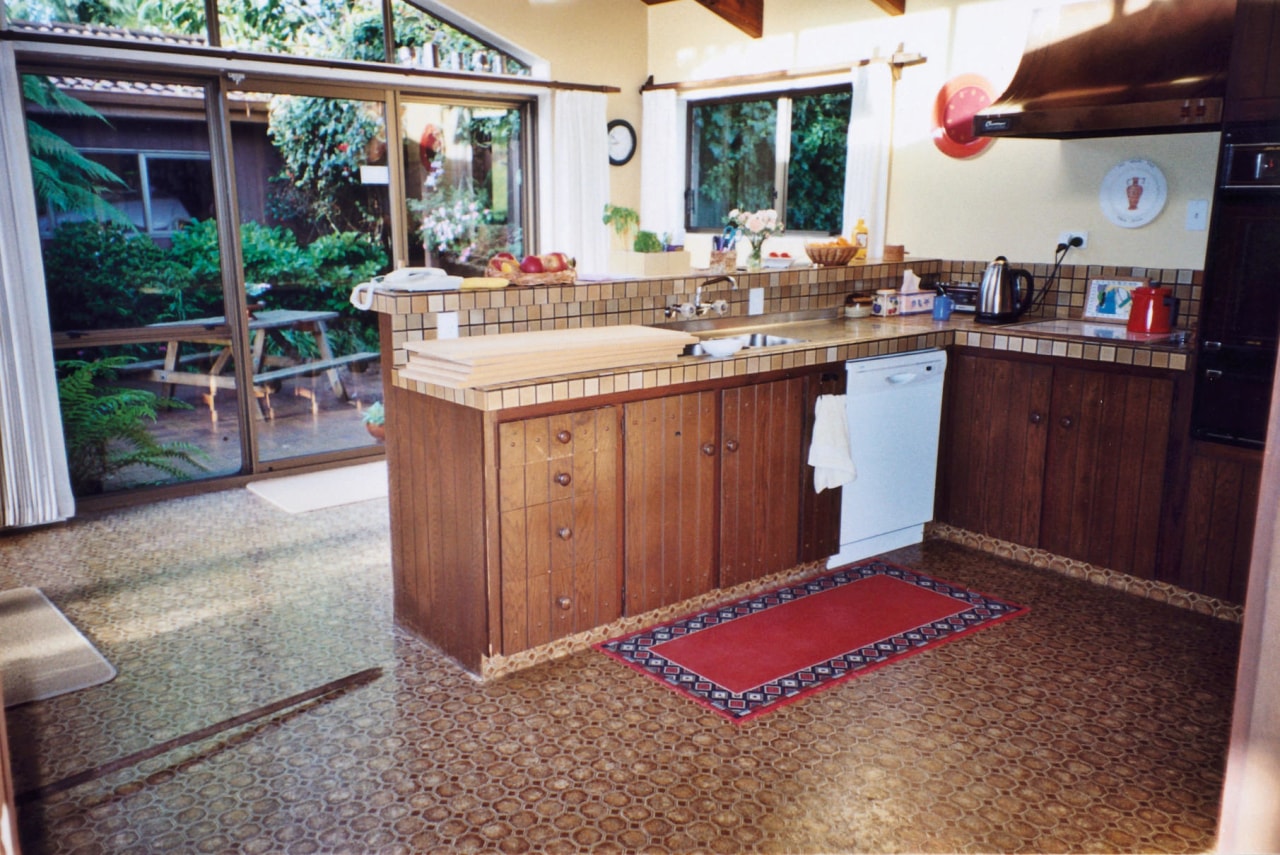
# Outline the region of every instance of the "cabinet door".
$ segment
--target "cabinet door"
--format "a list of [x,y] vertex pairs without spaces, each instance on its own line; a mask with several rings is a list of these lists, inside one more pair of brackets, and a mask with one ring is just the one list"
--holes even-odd
[[722,460],[720,537],[720,586],[727,587],[793,567],[798,563],[801,473],[805,408],[804,377],[728,389],[722,393]]
[[626,437],[624,459],[625,530],[624,549],[625,613],[636,614],[711,591],[715,586],[716,485],[718,453],[717,392],[708,391],[627,403],[624,408]]
[[617,483],[620,446],[617,408],[608,407],[569,414],[507,423],[499,426],[499,482],[501,573],[502,651],[509,654],[612,621],[621,615],[621,574],[619,568],[619,509]]
[[1272,0],[1238,0],[1231,55],[1224,118],[1229,121],[1275,120],[1280,114],[1280,4]]
[[1054,369],[1040,546],[1051,552],[1145,578],[1155,577],[1159,531],[1173,400],[1173,379],[1123,374],[1058,366]]
[[1052,374],[1050,366],[957,352],[949,358],[937,504],[938,521],[1020,544],[1035,545],[1039,540],[1041,501]]
[[1177,564],[1177,576],[1168,581],[1190,590],[1239,604],[1243,604],[1247,586],[1260,486],[1263,455],[1260,451],[1201,441],[1192,450],[1184,520],[1181,526],[1182,542]]

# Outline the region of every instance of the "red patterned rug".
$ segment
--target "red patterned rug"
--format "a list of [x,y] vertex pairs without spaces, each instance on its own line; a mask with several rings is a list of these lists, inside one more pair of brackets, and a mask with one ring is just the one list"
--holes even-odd
[[1027,612],[1027,608],[941,581],[906,568],[873,559],[594,645],[597,649],[736,722],[745,721],[847,679]]

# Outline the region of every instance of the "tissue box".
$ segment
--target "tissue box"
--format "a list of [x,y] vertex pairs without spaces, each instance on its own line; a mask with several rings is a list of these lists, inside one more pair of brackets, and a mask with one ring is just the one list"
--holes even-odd
[[934,291],[918,291],[909,293],[899,292],[899,313],[905,315],[931,312],[936,295]]

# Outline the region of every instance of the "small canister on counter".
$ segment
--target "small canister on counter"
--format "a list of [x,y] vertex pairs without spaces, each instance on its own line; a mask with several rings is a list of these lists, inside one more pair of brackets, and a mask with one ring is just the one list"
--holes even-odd
[[898,291],[891,289],[881,289],[876,291],[872,307],[872,314],[881,317],[895,316],[899,314],[899,306]]
[[934,320],[944,321],[949,320],[955,305],[954,300],[945,294],[940,294],[935,298],[932,310],[932,316]]
[[846,299],[844,313],[847,318],[855,319],[868,317],[872,315],[873,296],[866,294],[851,294]]

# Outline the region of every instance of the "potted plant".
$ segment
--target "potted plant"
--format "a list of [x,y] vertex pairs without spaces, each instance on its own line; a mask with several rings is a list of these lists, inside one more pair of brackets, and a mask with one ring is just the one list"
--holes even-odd
[[610,271],[617,274],[636,276],[668,276],[688,273],[691,268],[690,254],[683,251],[666,252],[663,242],[654,232],[639,230],[639,214],[633,209],[606,203],[602,222],[613,227],[615,235],[614,245],[624,247],[612,250],[610,260]]
[[385,438],[385,413],[383,403],[379,401],[370,405],[362,414],[362,419],[368,432],[379,442],[383,442]]

